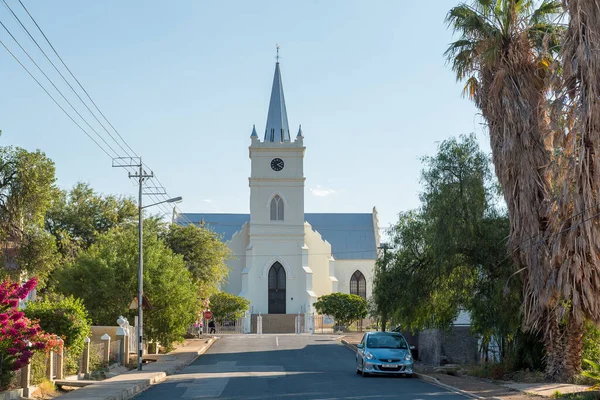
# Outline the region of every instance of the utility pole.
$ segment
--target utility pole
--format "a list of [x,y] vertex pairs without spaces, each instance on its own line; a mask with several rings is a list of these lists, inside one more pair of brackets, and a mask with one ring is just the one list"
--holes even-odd
[[144,180],[154,176],[153,172],[147,173],[143,170],[143,165],[141,157],[125,157],[113,159],[113,167],[135,167],[139,168],[139,172],[135,173],[129,173],[129,178],[137,178],[139,187],[138,207],[139,221],[139,252],[138,275],[138,296],[137,294],[138,316],[137,332],[138,342],[138,370],[141,371],[143,363],[143,207],[143,186]]
[[[390,248],[388,243],[381,243],[380,247],[383,251],[383,258],[381,263],[381,267],[383,275],[383,279],[386,286],[388,285],[386,273],[387,273],[388,255],[387,250]],[[382,331],[386,331],[387,322],[388,318],[388,313],[389,303],[384,305],[381,310],[381,317]]]

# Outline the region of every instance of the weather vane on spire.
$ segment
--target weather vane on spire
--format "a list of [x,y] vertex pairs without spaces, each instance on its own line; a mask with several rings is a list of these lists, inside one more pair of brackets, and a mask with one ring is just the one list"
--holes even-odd
[[277,54],[276,56],[276,60],[278,63],[280,58],[279,53],[280,47],[278,43],[276,45],[276,50]]

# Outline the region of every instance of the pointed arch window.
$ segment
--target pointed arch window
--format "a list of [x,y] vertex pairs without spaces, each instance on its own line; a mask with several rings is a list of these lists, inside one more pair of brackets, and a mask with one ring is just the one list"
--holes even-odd
[[277,195],[271,200],[270,209],[270,220],[275,221],[283,221],[284,219],[284,203],[282,198],[278,195]]
[[361,272],[357,270],[352,276],[350,282],[350,294],[354,294],[366,299],[366,280],[364,276]]

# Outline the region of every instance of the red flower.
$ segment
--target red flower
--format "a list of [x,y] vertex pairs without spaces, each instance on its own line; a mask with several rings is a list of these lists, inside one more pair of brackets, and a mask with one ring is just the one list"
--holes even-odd
[[9,348],[6,350],[8,354],[13,355],[17,354],[19,351],[18,349],[14,348]]
[[0,314],[0,323],[6,322],[9,318],[10,317],[6,314]]
[[18,321],[13,324],[13,327],[17,329],[21,329],[25,328],[26,325],[24,321]]
[[13,314],[10,317],[11,320],[16,321],[24,317],[25,314],[22,312],[17,312]]

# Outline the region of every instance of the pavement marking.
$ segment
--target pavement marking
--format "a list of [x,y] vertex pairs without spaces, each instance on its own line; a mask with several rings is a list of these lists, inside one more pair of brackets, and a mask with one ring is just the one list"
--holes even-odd
[[277,336],[276,338],[276,345],[278,348],[279,345],[279,341]]
[[171,380],[188,380],[193,379],[193,382],[183,382],[176,384],[176,387],[187,388],[181,398],[213,398],[221,396],[231,378],[247,377],[268,378],[278,378],[287,376],[284,367],[279,365],[237,366],[237,361],[227,361],[225,362],[219,362],[215,365],[200,365],[190,366],[185,369],[183,373],[172,376]]

